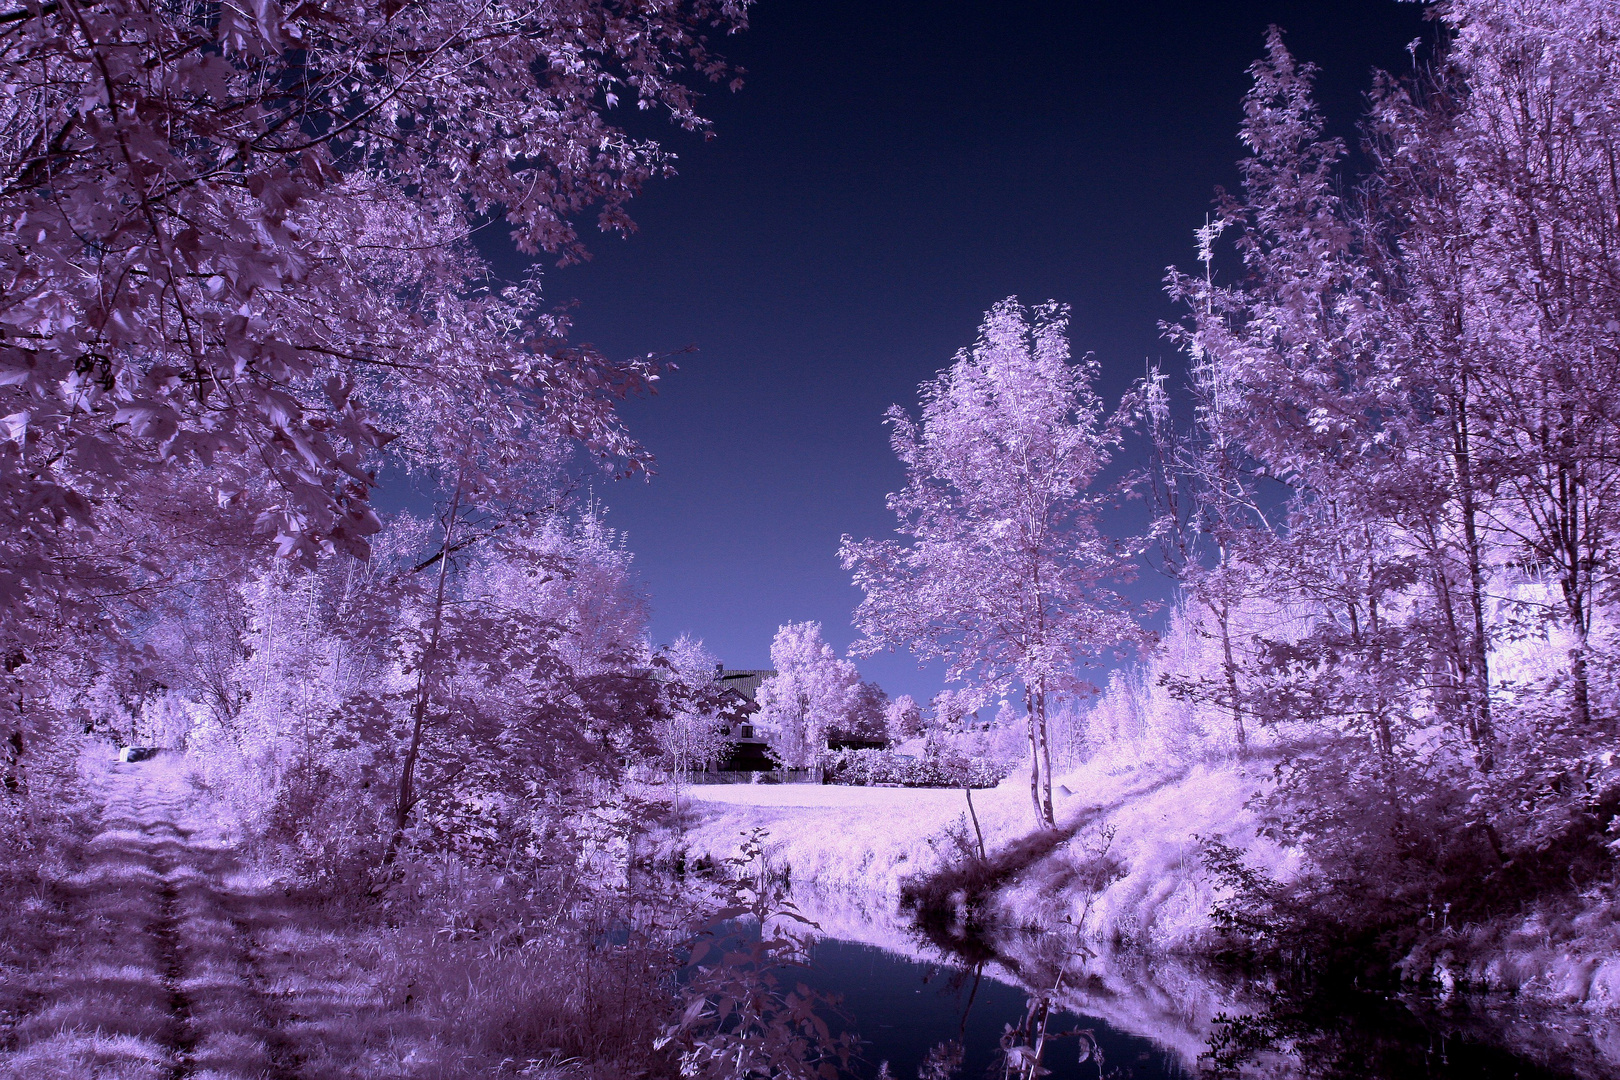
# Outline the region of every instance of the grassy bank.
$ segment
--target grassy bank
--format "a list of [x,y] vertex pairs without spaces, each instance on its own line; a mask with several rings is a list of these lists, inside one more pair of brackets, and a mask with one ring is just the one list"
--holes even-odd
[[[1280,882],[1301,872],[1301,857],[1263,837],[1249,799],[1269,782],[1274,762],[1265,754],[1161,768],[1102,756],[1059,775],[1058,830],[1035,830],[1027,787],[1016,777],[973,796],[988,858],[981,860],[962,791],[774,785],[695,787],[682,790],[679,808],[652,838],[654,860],[666,868],[717,865],[735,854],[743,835],[763,827],[769,864],[804,896],[825,896],[828,910],[844,907],[885,924],[904,901],[922,907],[938,931],[959,932],[965,922],[1003,930],[1069,931],[1079,921],[1091,940],[1162,956],[1200,953],[1221,942],[1214,909],[1228,895],[1202,859],[1204,840],[1221,840],[1248,866]],[[1608,888],[1479,925],[1454,926],[1440,919],[1398,966],[1402,979],[1439,988],[1505,992],[1540,1004],[1608,1013],[1620,1010],[1620,910]]]
[[[1175,950],[1194,947],[1207,933],[1214,887],[1199,858],[1200,837],[1221,837],[1270,874],[1287,875],[1294,869],[1289,855],[1257,835],[1256,822],[1242,806],[1269,772],[1265,761],[1206,763],[1188,767],[1160,768],[1100,757],[1058,776],[1056,832],[1036,831],[1027,785],[1017,777],[972,796],[987,859],[976,859],[978,840],[963,792],[951,790],[770,785],[695,787],[682,790],[680,808],[655,838],[654,858],[665,867],[717,864],[735,853],[741,835],[755,828],[768,829],[767,854],[773,868],[791,881],[873,909],[892,910],[922,883],[934,883],[928,900],[963,907],[962,916],[1018,928],[1053,929],[1081,916],[1089,900],[1086,932],[1097,939]],[[1105,881],[1095,881],[1099,861],[1109,866]]]
[[1620,1015],[1620,910],[1613,885],[1538,905],[1523,914],[1431,933],[1400,962],[1403,977],[1430,982],[1447,991],[1460,988],[1505,992],[1544,1003]]

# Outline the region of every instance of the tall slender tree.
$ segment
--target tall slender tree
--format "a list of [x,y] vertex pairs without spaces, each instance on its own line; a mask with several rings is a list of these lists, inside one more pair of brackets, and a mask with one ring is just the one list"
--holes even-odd
[[[1226,433],[1218,418],[1224,406],[1220,368],[1196,351],[1188,375],[1195,405],[1194,424],[1180,429],[1173,420],[1167,377],[1155,366],[1138,387],[1131,404],[1149,439],[1150,458],[1139,479],[1154,507],[1153,530],[1160,569],[1178,583],[1184,596],[1212,620],[1221,651],[1220,675],[1212,680],[1198,675],[1166,673],[1172,693],[1210,701],[1229,712],[1234,739],[1240,751],[1248,746],[1247,708],[1242,677],[1246,652],[1235,625],[1244,608],[1266,592],[1264,564],[1276,534],[1251,461]],[[1201,229],[1200,255],[1208,268],[1214,228]]]
[[854,649],[863,655],[897,647],[946,661],[948,678],[992,694],[1022,686],[1028,720],[1031,800],[1040,823],[1055,824],[1046,716],[1053,695],[1084,693],[1089,687],[1077,674],[1079,666],[1144,638],[1130,605],[1113,587],[1127,576],[1129,549],[1104,537],[1098,526],[1099,496],[1091,489],[1118,439],[1118,426],[1093,390],[1096,362],[1070,360],[1067,308],[1052,302],[1028,309],[1010,297],[987,312],[977,343],[959,353],[953,365],[922,386],[919,420],[897,406],[888,411],[892,446],[907,470],[907,486],[888,498],[906,542],[843,539],[839,558],[866,594],[854,616],[863,636]]

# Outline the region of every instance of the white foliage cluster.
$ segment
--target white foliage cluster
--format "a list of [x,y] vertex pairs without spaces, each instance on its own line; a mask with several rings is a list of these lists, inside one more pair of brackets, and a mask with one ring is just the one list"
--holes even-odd
[[777,674],[764,680],[758,692],[759,713],[756,722],[767,734],[773,748],[789,768],[806,768],[818,764],[825,751],[828,731],[842,722],[855,707],[860,685],[859,673],[853,664],[840,658],[823,639],[819,621],[783,624],[774,638],[771,652],[772,662]]

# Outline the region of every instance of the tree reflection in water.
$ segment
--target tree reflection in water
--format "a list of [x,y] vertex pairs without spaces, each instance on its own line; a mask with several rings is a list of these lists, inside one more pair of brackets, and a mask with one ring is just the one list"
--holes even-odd
[[[1041,1080],[1180,1080],[1238,1076],[1283,1080],[1609,1080],[1620,1075],[1620,1022],[1568,1011],[1536,1011],[1520,1000],[1455,995],[1449,1002],[1418,993],[1383,996],[1296,971],[1297,976],[1186,957],[1159,957],[1091,945],[1097,954],[1077,961],[1070,935],[1005,929],[975,933],[958,924],[951,936],[924,936],[905,926],[871,923],[861,939],[863,915],[825,905],[813,912],[839,935],[816,943],[814,981],[826,991],[841,994],[867,1045],[857,1075],[869,1080],[885,1060],[895,1080],[1024,1080],[1032,1061]],[[1103,1060],[1075,1033],[1089,1030]]]
[[1402,998],[1313,986],[1282,987],[1271,992],[1267,1008],[1246,1015],[1218,1015],[1201,1063],[1212,1077],[1267,1076],[1321,1080],[1404,1080],[1409,1077],[1444,1080],[1590,1080],[1612,1075],[1613,1063],[1594,1053],[1589,1039],[1535,1039],[1530,1033],[1545,1026],[1498,1001],[1437,1001],[1417,995]]

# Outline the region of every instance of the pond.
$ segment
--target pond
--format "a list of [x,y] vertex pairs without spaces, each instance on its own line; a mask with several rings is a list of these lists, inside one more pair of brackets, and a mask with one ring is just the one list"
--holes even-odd
[[[1545,1080],[1620,1076],[1620,1027],[1579,1014],[1530,1011],[1506,999],[1399,997],[1354,993],[1303,998],[1283,993],[1264,980],[1243,980],[1178,964],[1103,956],[1059,961],[1073,986],[1053,994],[1039,1066],[1055,1080],[1091,1080],[1098,1077],[1144,1080],[1215,1076],[1465,1080]],[[1005,1075],[1003,1046],[1034,1042],[1031,985],[1049,988],[1058,982],[1049,942],[1032,936],[974,963],[939,951],[891,926],[871,926],[871,934],[821,937],[811,948],[812,969],[804,981],[842,999],[844,1012],[864,1043],[857,1074],[867,1078],[981,1080]],[[843,918],[838,929],[847,933],[853,920]]]

